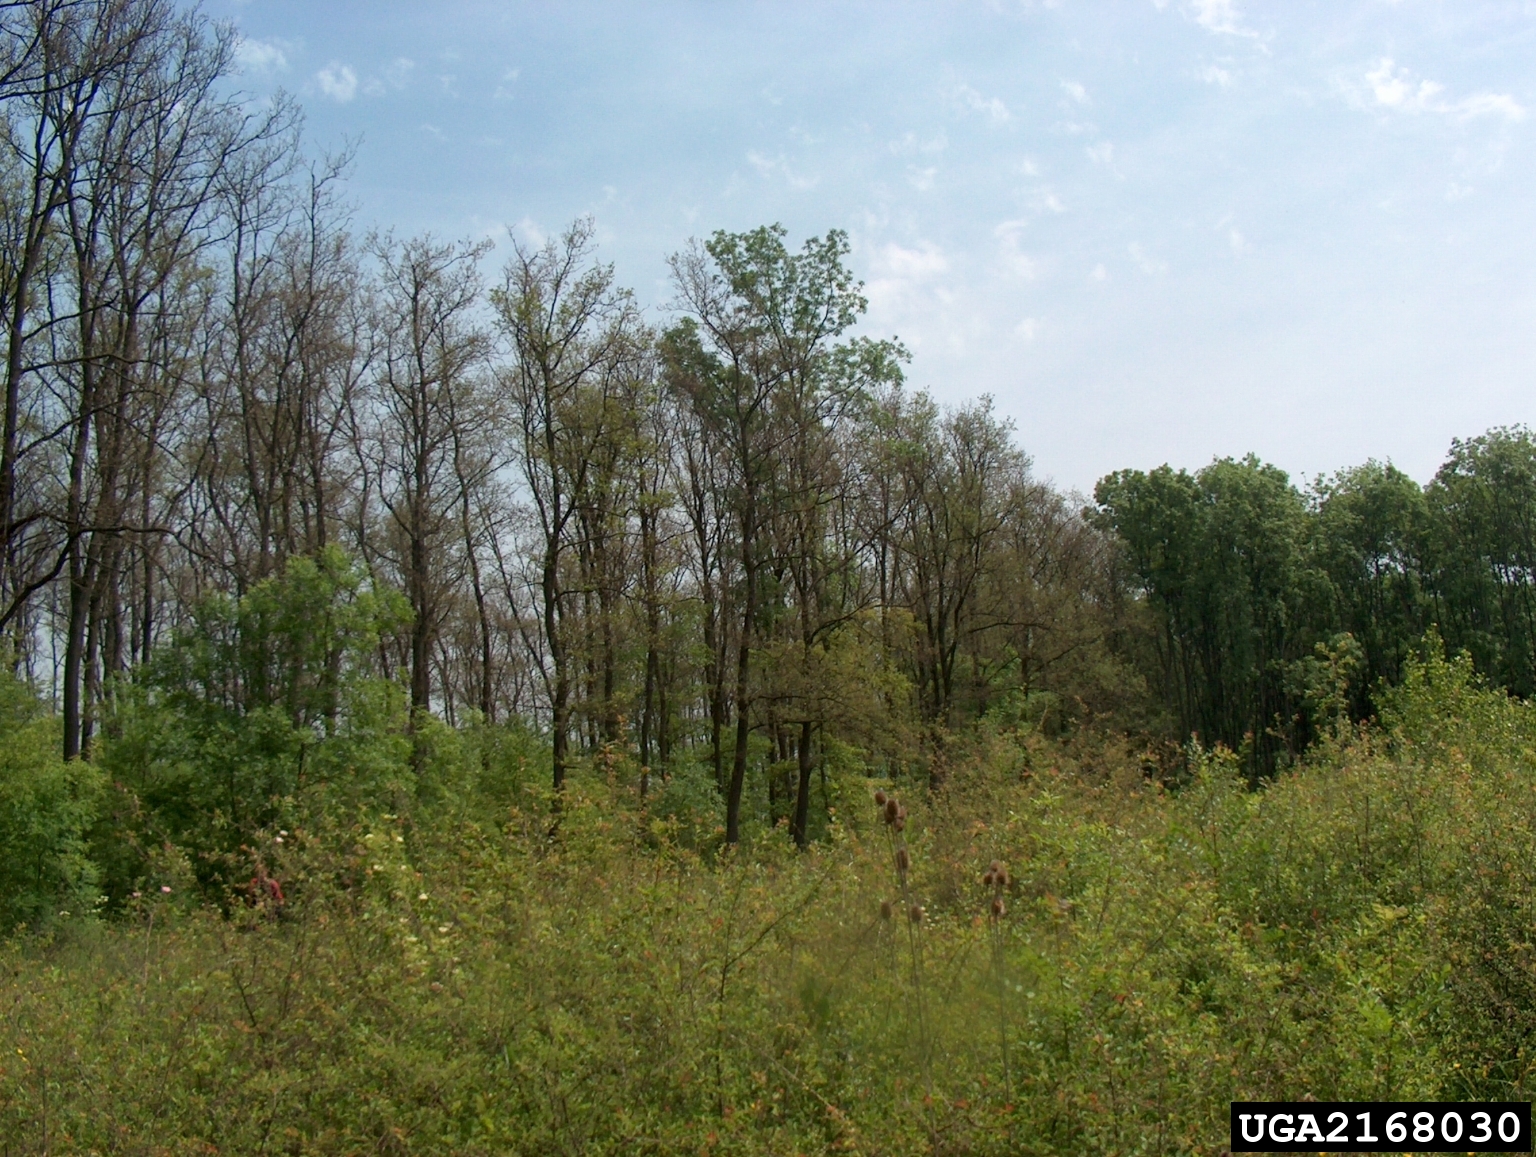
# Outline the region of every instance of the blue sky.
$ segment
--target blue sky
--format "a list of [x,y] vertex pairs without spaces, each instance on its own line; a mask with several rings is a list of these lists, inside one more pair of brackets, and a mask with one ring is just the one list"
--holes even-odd
[[781,221],[794,239],[843,227],[871,303],[866,330],[899,336],[913,352],[908,380],[948,402],[991,393],[1043,477],[1086,491],[1106,471],[1256,452],[1301,479],[1376,456],[1427,480],[1453,438],[1536,418],[1536,4],[1421,0],[1258,3],[1249,0],[861,3],[429,3],[215,0],[204,9],[243,30],[244,87],[258,95],[280,86],[301,98],[315,148],[360,139],[351,187],[359,225],[499,239],[505,260],[507,229],[534,240],[589,212],[618,275],[662,321],[670,298],[664,259],[693,236]]

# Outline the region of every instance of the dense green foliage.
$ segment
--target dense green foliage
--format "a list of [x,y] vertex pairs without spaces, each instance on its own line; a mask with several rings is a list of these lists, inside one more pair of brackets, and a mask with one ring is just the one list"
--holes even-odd
[[[15,1152],[813,1153],[1212,1153],[1222,1144],[1228,1098],[1529,1098],[1536,1014],[1528,935],[1536,886],[1536,719],[1530,708],[1480,684],[1469,663],[1429,652],[1384,701],[1380,729],[1330,731],[1300,766],[1252,792],[1229,755],[1193,752],[1190,783],[1173,794],[1145,778],[1122,748],[1048,741],[1031,728],[984,726],[966,743],[942,792],[906,794],[910,874],[893,868],[890,831],[861,791],[818,847],[798,854],[783,833],[765,833],[721,855],[693,853],[635,795],[637,768],[623,760],[575,775],[554,835],[541,796],[439,798],[367,818],[323,810],[280,838],[266,831],[247,849],[288,893],[222,915],[169,875],[112,924],[73,920],[5,949],[0,1131]],[[993,921],[982,876],[993,858],[1007,863],[1004,913]],[[902,919],[907,901],[925,907],[920,925]]]
[[63,761],[58,754],[58,722],[46,715],[32,691],[9,675],[0,675],[0,932],[91,911],[96,904],[98,871],[87,851],[87,835],[99,808],[100,772],[87,764]]
[[1128,470],[1102,479],[1096,494],[1106,520],[1123,541],[1161,627],[1156,639],[1160,682],[1172,698],[1183,733],[1251,750],[1258,761],[1272,765],[1274,745],[1285,737],[1270,729],[1274,719],[1288,721],[1295,712],[1285,674],[1310,648],[1303,611],[1310,579],[1303,545],[1306,523],[1306,505],[1282,471],[1250,459],[1217,461],[1194,475],[1164,467],[1149,474]]
[[1265,774],[1295,759],[1333,717],[1322,705],[1339,670],[1348,676],[1340,704],[1356,721],[1373,717],[1427,630],[1436,629],[1453,652],[1466,652],[1490,682],[1525,697],[1536,689],[1536,443],[1528,430],[1517,427],[1454,443],[1445,465],[1425,488],[1389,465],[1371,462],[1298,490],[1283,472],[1254,458],[1219,460],[1193,474],[1168,468],[1113,473],[1098,483],[1094,519],[1121,544],[1132,585],[1152,617],[1141,660],[1149,683],[1168,707],[1175,736],[1194,735],[1240,752],[1251,775]]
[[123,689],[98,764],[111,781],[109,822],[99,825],[95,842],[108,904],[119,908],[138,885],[156,851],[173,846],[207,888],[232,882],[244,868],[242,850],[260,833],[294,822],[315,799],[384,806],[397,793],[413,789],[400,689],[370,674],[381,634],[406,620],[398,594],[372,592],[362,572],[334,548],[315,559],[291,559],[283,574],[263,581],[238,600],[216,595]]

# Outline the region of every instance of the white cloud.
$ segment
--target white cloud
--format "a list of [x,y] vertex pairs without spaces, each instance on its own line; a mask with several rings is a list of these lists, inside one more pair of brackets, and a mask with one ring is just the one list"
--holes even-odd
[[1066,211],[1065,205],[1053,191],[1047,188],[1043,188],[1035,191],[1030,203],[1032,207],[1039,211],[1044,211],[1058,214]]
[[1243,26],[1236,8],[1235,0],[1191,0],[1189,10],[1195,22],[1212,33],[1252,37],[1258,35]]
[[1090,160],[1095,163],[1108,165],[1113,163],[1114,145],[1110,142],[1102,142],[1096,145],[1088,146],[1085,151]]
[[1093,280],[1101,282],[1106,281],[1109,275],[1106,266],[1102,263],[1097,263],[1092,271],[1090,275]]
[[287,70],[289,63],[287,53],[290,46],[282,40],[257,40],[242,38],[236,49],[236,64],[241,72],[247,74],[268,74]]
[[1483,92],[1464,98],[1453,106],[1452,111],[1462,119],[1468,119],[1479,116],[1492,115],[1502,116],[1509,121],[1523,120],[1526,114],[1525,109],[1510,95]]
[[1473,195],[1474,191],[1473,187],[1453,181],[1448,187],[1444,198],[1450,202],[1460,201],[1468,198]]
[[1213,65],[1207,65],[1200,74],[1200,79],[1209,84],[1214,84],[1224,88],[1231,86],[1233,79],[1231,73],[1220,67]]
[[1128,254],[1132,261],[1145,273],[1151,275],[1160,274],[1167,271],[1168,267],[1166,262],[1151,257],[1140,243],[1133,243],[1128,246]]
[[1081,83],[1065,80],[1061,81],[1061,88],[1074,103],[1085,105],[1091,103],[1086,89]]
[[1511,95],[1486,92],[1476,93],[1458,100],[1447,99],[1443,84],[1427,79],[1415,79],[1408,69],[1397,66],[1391,58],[1382,57],[1364,78],[1376,106],[1410,114],[1430,113],[1444,115],[1463,121],[1484,116],[1495,116],[1511,122],[1523,120],[1527,111]]
[[1224,233],[1234,254],[1239,255],[1249,252],[1252,248],[1251,244],[1233,223],[1233,214],[1228,214],[1216,222],[1214,228],[1218,233]]
[[1032,342],[1037,334],[1038,322],[1036,318],[1024,318],[1015,328],[1015,333],[1027,343]]
[[794,171],[782,155],[775,158],[771,158],[755,150],[750,150],[745,158],[764,179],[780,175],[793,190],[804,191],[814,188],[819,182],[819,177],[808,177]]
[[895,156],[912,156],[920,153],[931,155],[943,152],[947,146],[947,136],[941,132],[936,136],[926,141],[920,140],[915,133],[910,131],[888,144],[889,151]]
[[379,97],[385,96],[391,89],[402,90],[408,85],[416,67],[415,62],[408,57],[397,57],[384,68],[382,77],[371,76],[361,83],[360,90],[364,96]]
[[547,235],[530,216],[524,216],[510,231],[526,245],[536,248],[542,247],[547,239]]
[[1383,106],[1411,111],[1421,111],[1437,98],[1444,87],[1432,81],[1421,81],[1416,91],[1405,70],[1397,71],[1391,58],[1382,58],[1374,69],[1366,73],[1366,82],[1371,88],[1377,103]]
[[910,249],[892,242],[885,245],[877,252],[876,269],[887,276],[910,281],[922,281],[947,271],[950,263],[944,253],[930,242],[922,242]]
[[323,94],[342,103],[351,101],[356,95],[358,88],[358,80],[355,72],[350,66],[332,61],[315,76]]
[[919,297],[930,293],[942,299],[946,296],[942,288],[932,284],[949,270],[949,261],[943,251],[930,242],[919,242],[913,246],[904,246],[891,241],[873,250],[871,264],[872,275],[867,281],[865,291],[873,310],[879,313],[903,313],[911,308]]
[[515,83],[520,75],[520,69],[512,68],[504,71],[501,75],[497,86],[492,94],[492,99],[500,101],[513,99]]
[[416,66],[412,59],[402,56],[394,59],[384,70],[385,80],[393,87],[397,89],[404,88],[413,74]]
[[994,228],[993,234],[1000,244],[999,256],[1004,267],[1010,275],[1026,280],[1032,280],[1037,276],[1038,266],[1036,260],[1021,249],[1021,239],[1028,222],[1021,220],[1004,221]]
[[441,128],[433,124],[424,122],[419,127],[420,131],[424,132],[442,141],[447,139],[445,134]]
[[930,191],[933,187],[938,169],[934,167],[919,168],[915,166],[908,166],[908,180],[914,189],[920,192]]
[[955,97],[972,110],[984,114],[995,124],[1004,123],[1011,119],[1011,114],[1005,103],[998,97],[987,98],[969,85],[962,84],[955,91]]

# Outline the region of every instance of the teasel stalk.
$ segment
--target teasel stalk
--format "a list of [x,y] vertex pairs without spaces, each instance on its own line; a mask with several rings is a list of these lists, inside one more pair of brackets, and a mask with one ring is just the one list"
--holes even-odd
[[1004,1102],[1012,1102],[1006,990],[1005,957],[1002,922],[1006,914],[1005,890],[1011,881],[1007,866],[998,860],[993,860],[982,879],[983,884],[990,889],[988,920],[992,951],[993,975],[997,993],[998,1020],[1004,1083]]
[[[921,964],[922,954],[921,929],[926,917],[925,908],[914,898],[910,883],[911,855],[904,833],[907,822],[907,811],[894,796],[877,790],[875,800],[885,826],[901,897],[901,908],[906,913],[913,997],[918,1028],[919,1044],[925,1083],[930,1099],[932,1095],[931,1050],[927,1027]],[[893,905],[886,901],[882,903],[882,916],[894,915]]]

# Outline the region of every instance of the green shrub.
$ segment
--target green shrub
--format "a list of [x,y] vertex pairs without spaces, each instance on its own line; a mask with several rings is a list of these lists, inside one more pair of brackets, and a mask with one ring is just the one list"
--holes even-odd
[[312,559],[291,558],[282,574],[258,584],[240,600],[217,595],[200,606],[192,623],[158,651],[122,692],[97,760],[113,784],[108,822],[98,828],[94,845],[111,905],[119,909],[139,886],[149,850],[168,843],[188,854],[203,885],[215,892],[247,878],[248,850],[261,832],[294,826],[326,808],[398,810],[414,800],[416,791],[404,701],[397,687],[371,675],[380,637],[407,617],[399,595],[373,592],[364,573],[333,548]]
[[[524,769],[543,754],[538,736],[512,729],[419,730],[415,749],[394,722],[341,754],[346,728],[313,749],[379,783],[396,776],[402,808],[337,803],[312,809],[284,833],[254,832],[249,852],[288,889],[283,906],[187,906],[175,847],[148,850],[158,886],[126,902],[122,918],[11,941],[0,968],[0,1132],[19,1152],[49,1151],[539,1153],[1210,1154],[1224,1145],[1229,1099],[1530,1098],[1536,1045],[1536,796],[1528,708],[1478,684],[1467,665],[1430,651],[1407,673],[1378,730],[1338,727],[1296,766],[1254,791],[1232,752],[1190,748],[1178,791],[1146,777],[1139,753],[1122,743],[1047,739],[1019,720],[950,743],[940,791],[903,784],[905,876],[852,753],[829,750],[828,783],[839,819],[803,854],[782,831],[756,823],[738,848],[718,847],[719,800],[707,767],[678,763],[641,804],[631,765],[617,753],[576,767],[553,825],[547,796]],[[993,859],[1008,864],[1006,886],[982,883]]]
[[8,673],[0,673],[0,929],[7,930],[21,924],[42,924],[60,916],[89,913],[95,907],[97,871],[87,854],[86,837],[100,803],[100,777],[94,768],[81,761],[64,762],[59,755],[59,733],[56,721],[46,715],[33,691]]

